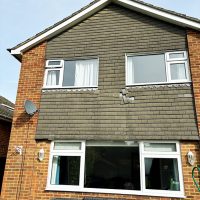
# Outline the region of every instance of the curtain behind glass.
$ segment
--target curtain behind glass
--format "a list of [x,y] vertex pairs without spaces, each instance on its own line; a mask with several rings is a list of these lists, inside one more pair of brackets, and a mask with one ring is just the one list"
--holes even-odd
[[58,185],[59,183],[60,169],[60,158],[58,156],[54,156],[53,158],[52,165],[51,182],[51,184],[53,184]]
[[58,85],[59,75],[59,71],[57,70],[50,70],[52,71],[48,71],[47,78],[47,80],[46,85],[49,86],[53,86]]
[[186,68],[185,63],[173,63],[175,64],[170,64],[171,70],[171,79],[174,80],[178,80],[185,79],[187,78],[186,73]]
[[97,84],[97,67],[98,65],[97,60],[82,60],[80,61],[76,61],[75,79],[75,86],[96,86]]

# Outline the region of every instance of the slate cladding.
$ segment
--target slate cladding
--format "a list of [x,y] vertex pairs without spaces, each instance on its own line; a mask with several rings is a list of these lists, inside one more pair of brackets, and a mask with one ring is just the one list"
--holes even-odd
[[[142,86],[138,86],[126,88],[125,83],[125,53],[141,54],[158,53],[177,50],[187,50],[186,41],[186,32],[184,29],[123,8],[117,5],[111,4],[96,14],[79,24],[48,41],[46,52],[46,59],[69,59],[99,57],[99,80],[98,89],[92,90],[69,90],[65,89],[47,90],[42,91],[40,110],[36,139],[76,139],[99,140],[124,140],[147,139],[173,139],[194,140],[198,139],[198,132],[195,118],[194,103],[192,89],[190,83],[184,84]],[[120,95],[121,89],[126,89],[128,93],[127,96],[135,98],[130,104],[124,104]]]

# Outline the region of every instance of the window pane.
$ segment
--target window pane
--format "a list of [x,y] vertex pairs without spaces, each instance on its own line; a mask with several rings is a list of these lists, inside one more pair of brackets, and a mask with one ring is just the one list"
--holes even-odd
[[138,142],[136,141],[87,141],[87,146],[105,146],[103,147],[108,146],[115,146],[119,147],[120,146],[138,146]]
[[176,152],[176,144],[174,143],[144,143],[144,149],[145,151],[154,152]]
[[184,52],[179,52],[181,53],[169,53],[169,59],[177,59],[175,58],[179,59],[180,58],[184,58]]
[[48,65],[56,65],[57,66],[61,64],[61,61],[48,61]]
[[159,158],[145,158],[145,173],[146,189],[168,190],[180,191],[180,184],[179,179],[178,168],[177,159]]
[[74,86],[75,84],[75,70],[76,68],[75,61],[65,61],[64,66],[64,75],[63,82],[63,86]]
[[81,150],[81,143],[77,142],[55,142],[54,145],[54,149],[57,150]]
[[156,55],[138,56],[128,57],[127,64],[127,79],[128,84],[139,83],[145,83],[162,82],[166,82],[166,76],[165,65],[164,54],[162,55]]
[[59,81],[60,71],[58,70],[49,70],[47,75],[47,79],[46,84],[48,86],[54,86],[59,85]]
[[51,180],[51,184],[56,185],[79,185],[79,181],[80,165],[80,157],[78,156],[54,156],[53,158],[52,165]]
[[96,59],[90,59],[92,60],[87,60],[69,61],[65,61],[64,70],[63,86],[72,86],[83,87],[97,86],[98,67],[98,60]]
[[99,188],[112,189],[133,190],[140,190],[140,172],[139,151],[139,147],[102,147],[86,146],[86,157],[85,180],[85,187],[90,188]]
[[187,79],[186,70],[186,68],[185,63],[173,63],[175,64],[170,64],[171,78],[171,80],[176,80]]

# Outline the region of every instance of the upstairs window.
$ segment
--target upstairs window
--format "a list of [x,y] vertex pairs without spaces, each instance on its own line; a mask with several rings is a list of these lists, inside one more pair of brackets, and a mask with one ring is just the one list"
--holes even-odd
[[63,61],[50,60],[52,61],[47,61],[46,64],[45,82],[45,86],[48,87],[55,86],[59,86],[61,83],[61,73],[63,66]]
[[65,60],[67,61],[61,60],[62,61],[56,60],[51,60],[47,61],[46,65],[46,69],[44,87],[51,88],[71,88],[92,87],[97,87],[98,83],[98,59],[89,59],[87,60]]
[[148,55],[127,55],[126,70],[126,84],[129,85],[152,84],[163,83],[167,83],[182,82],[186,82],[190,81],[188,65],[187,54],[185,51],[180,51],[178,52],[169,52],[164,54]]

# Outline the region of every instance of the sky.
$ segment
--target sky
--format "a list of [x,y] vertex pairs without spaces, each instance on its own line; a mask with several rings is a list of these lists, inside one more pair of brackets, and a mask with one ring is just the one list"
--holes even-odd
[[[0,96],[3,96],[10,100],[10,101],[15,102],[18,84],[19,75],[20,71],[20,62],[15,59],[7,50],[8,49],[23,41],[48,27],[71,14],[86,5],[93,1],[91,0],[0,0],[0,41],[0,70],[1,68],[0,77]],[[144,2],[150,3],[161,7],[185,14],[193,17],[200,18],[200,0],[144,0]]]

